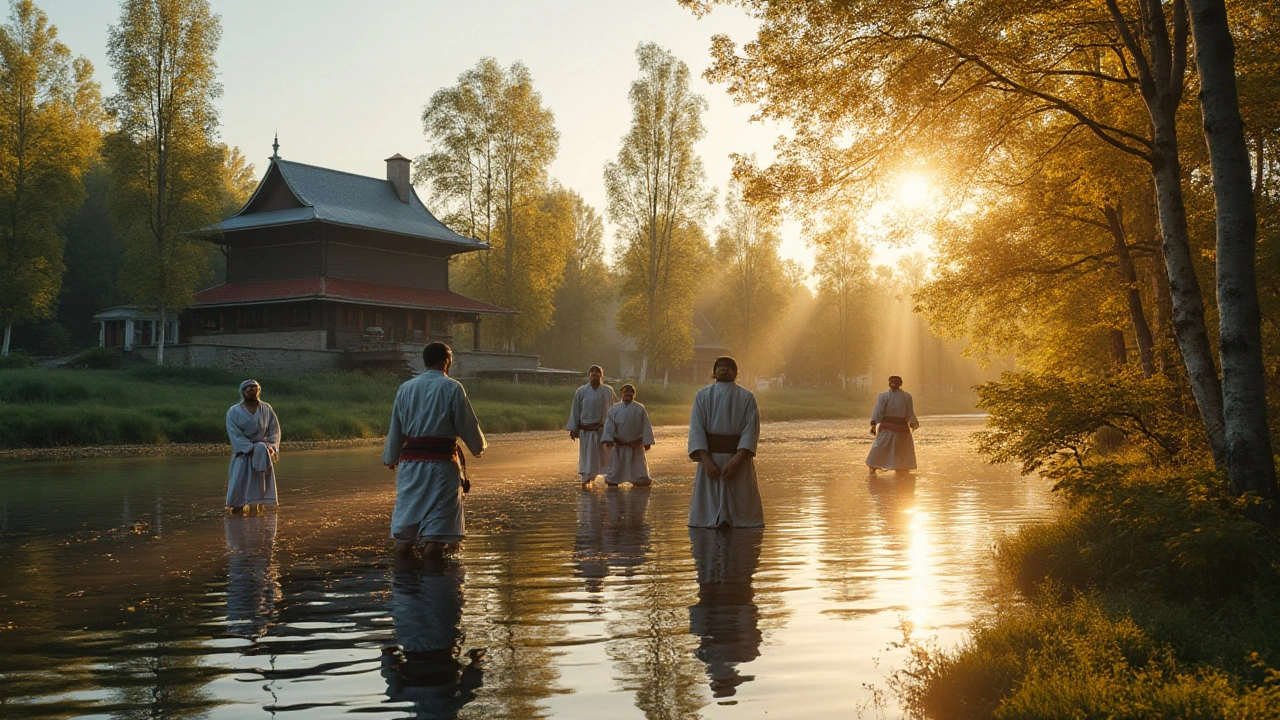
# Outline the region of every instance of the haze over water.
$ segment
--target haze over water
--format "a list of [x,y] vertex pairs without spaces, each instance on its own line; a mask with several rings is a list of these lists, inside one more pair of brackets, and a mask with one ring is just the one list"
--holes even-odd
[[[577,489],[573,445],[561,432],[494,436],[485,458],[469,462],[474,487],[467,502],[469,536],[460,558],[442,567],[394,566],[387,537],[395,481],[374,447],[284,455],[278,469],[282,506],[278,514],[247,518],[222,515],[226,459],[155,458],[13,465],[0,471],[0,715],[6,718],[83,717],[397,717],[733,718],[878,716],[872,698],[903,660],[901,625],[953,645],[977,609],[992,567],[991,544],[1000,533],[1054,511],[1047,481],[983,463],[970,449],[974,418],[924,418],[916,441],[921,467],[914,484],[868,483],[862,463],[870,440],[864,421],[772,423],[763,429],[758,466],[768,526],[764,531],[690,531],[685,525],[693,467],[684,456],[684,429],[661,428],[649,463],[656,479],[653,489]],[[457,648],[457,661],[436,653],[407,659],[384,648]],[[899,714],[891,696],[884,715]]]

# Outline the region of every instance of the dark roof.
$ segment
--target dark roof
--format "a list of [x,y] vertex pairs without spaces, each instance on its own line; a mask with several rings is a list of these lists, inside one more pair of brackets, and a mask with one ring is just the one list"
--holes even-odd
[[515,311],[466,297],[450,291],[422,289],[326,277],[314,277],[297,279],[220,285],[195,293],[193,307],[203,307],[257,303],[268,303],[315,299],[335,300],[359,304],[489,314],[519,314]]
[[[400,201],[390,181],[279,159],[272,159],[271,164],[251,199],[237,214],[204,230],[226,232],[315,221],[345,226],[369,229],[432,240],[456,246],[461,251],[485,249],[487,244],[458,234],[447,227],[428,210],[411,187],[408,204]],[[261,211],[251,211],[259,194],[276,173],[304,207]]]

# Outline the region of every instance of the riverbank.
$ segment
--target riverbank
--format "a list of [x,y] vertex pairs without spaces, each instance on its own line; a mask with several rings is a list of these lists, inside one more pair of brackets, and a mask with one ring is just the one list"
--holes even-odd
[[[0,371],[0,460],[42,460],[131,455],[217,455],[225,451],[225,412],[234,402],[242,374],[224,370],[140,366],[119,370],[52,370],[30,369]],[[285,376],[259,376],[265,401],[272,405],[281,419],[287,449],[299,450],[377,442],[384,434],[399,379],[390,374],[326,373]],[[575,388],[471,380],[463,383],[486,432],[499,433],[561,429]],[[763,421],[865,418],[875,395],[869,391],[842,391],[830,389],[782,388],[757,393]],[[685,424],[697,385],[641,384],[638,400],[645,404],[655,425]],[[916,394],[918,414],[972,413],[972,399],[964,394],[933,398]]]

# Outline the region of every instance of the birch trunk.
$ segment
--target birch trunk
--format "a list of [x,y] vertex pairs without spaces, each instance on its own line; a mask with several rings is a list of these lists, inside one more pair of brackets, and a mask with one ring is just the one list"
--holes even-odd
[[1252,185],[1252,168],[1239,107],[1234,64],[1234,48],[1223,0],[1188,0],[1201,88],[1200,98],[1204,131],[1210,158],[1214,191],[1217,244],[1216,274],[1219,315],[1219,346],[1228,473],[1234,491],[1256,493],[1267,502],[1253,514],[1268,524],[1276,524],[1276,477],[1263,391],[1265,378],[1260,329],[1261,316],[1256,285],[1256,218]]
[[1226,466],[1227,459],[1221,387],[1207,333],[1203,295],[1195,271],[1188,235],[1177,151],[1176,133],[1170,121],[1169,128],[1156,130],[1156,146],[1152,164],[1163,243],[1162,247],[1169,284],[1173,330],[1181,353],[1191,389],[1204,424],[1207,437],[1216,465],[1221,468]]
[[10,346],[12,325],[12,321],[6,321],[5,325],[2,350],[0,350],[0,357],[8,357],[10,353]]

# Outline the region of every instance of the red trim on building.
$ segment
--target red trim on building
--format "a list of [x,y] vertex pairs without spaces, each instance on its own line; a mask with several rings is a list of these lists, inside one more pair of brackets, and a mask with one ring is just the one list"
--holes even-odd
[[331,300],[370,305],[405,307],[409,308],[496,314],[517,314],[515,311],[466,297],[450,291],[432,290],[325,277],[315,277],[252,283],[220,285],[195,293],[193,307],[201,307],[280,302],[313,299]]

